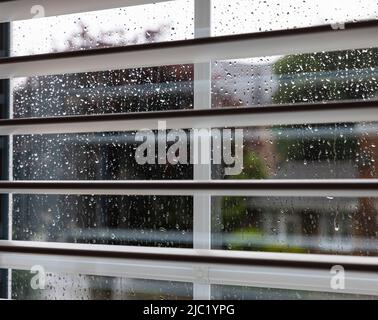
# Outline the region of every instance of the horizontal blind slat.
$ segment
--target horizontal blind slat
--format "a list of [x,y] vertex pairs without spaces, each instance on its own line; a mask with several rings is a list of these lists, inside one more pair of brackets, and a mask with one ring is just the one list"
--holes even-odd
[[183,110],[113,114],[36,118],[0,119],[0,135],[41,134],[100,132],[131,131],[147,129],[154,130],[159,128],[159,121],[165,121],[166,129],[193,129],[210,128],[262,126],[308,124],[345,123],[371,122],[378,121],[378,101],[370,101],[314,103],[300,104],[234,108],[218,108],[203,110]]
[[185,180],[144,180],[122,181],[117,180],[70,181],[0,181],[0,192],[4,193],[27,194],[78,194],[125,195],[157,195],[184,196],[200,194],[209,194],[215,196],[307,196],[327,197],[329,196],[338,197],[378,197],[378,179],[339,179],[307,180],[303,179],[299,180],[215,180],[207,181]]
[[378,257],[345,256],[337,255],[304,254],[288,253],[252,252],[224,250],[190,249],[153,247],[101,245],[60,243],[0,240],[0,252],[24,253],[54,255],[67,255],[85,257],[112,258],[135,259],[170,262],[168,261],[173,261],[178,263],[183,262],[225,264],[256,266],[287,267],[291,267],[315,269],[326,269],[330,270],[333,265],[342,265],[346,270],[363,271],[378,271]]
[[219,60],[236,59],[280,55],[365,48],[378,47],[378,21],[370,21],[347,24],[344,30],[334,30],[329,26],[325,26],[237,35],[205,38],[147,44],[59,53],[7,58],[0,59],[0,79],[8,78],[69,73],[98,71],[120,69],[207,62],[213,60]]
[[[56,273],[119,277],[135,279],[144,279],[189,282],[203,282],[212,284],[248,286],[263,288],[276,288],[325,292],[335,292],[330,286],[330,270],[324,269],[270,267],[266,266],[239,266],[235,272],[235,266],[231,265],[199,264],[159,261],[153,262],[146,260],[103,258],[56,255],[45,255],[35,254],[0,252],[1,267],[16,270],[29,270],[36,265],[43,265],[46,272]],[[347,270],[347,285],[343,293],[378,295],[378,274],[373,272],[353,271]],[[203,268],[207,270],[199,276],[198,271]]]

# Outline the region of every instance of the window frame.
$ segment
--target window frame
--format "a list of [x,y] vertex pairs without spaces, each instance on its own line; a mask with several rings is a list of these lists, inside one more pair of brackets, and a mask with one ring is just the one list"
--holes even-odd
[[[0,194],[0,239],[9,239],[10,233],[9,208],[10,198],[9,194]],[[3,119],[9,118],[10,94],[10,79],[0,80],[0,118]],[[9,180],[9,137],[3,136],[0,141],[0,151],[1,167],[0,180]],[[11,38],[10,27],[10,23],[0,23],[0,57],[6,57],[10,55]],[[0,297],[9,297],[9,281],[10,273],[7,269],[0,271],[0,283],[2,284],[0,287]]]

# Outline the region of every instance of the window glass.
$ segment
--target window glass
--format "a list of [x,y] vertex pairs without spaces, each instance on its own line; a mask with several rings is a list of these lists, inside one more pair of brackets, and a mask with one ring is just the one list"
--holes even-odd
[[17,78],[12,80],[13,106],[13,118],[38,117],[116,113],[189,109],[193,109],[193,65],[174,65],[158,67],[83,73],[23,78]]
[[330,1],[322,0],[278,0],[260,1],[240,0],[236,1],[218,0],[212,0],[213,11],[212,16],[212,31],[213,35],[239,34],[241,33],[269,31],[274,30],[291,29],[336,23],[349,22],[378,19],[378,3],[370,0],[334,0]]
[[33,275],[29,270],[12,270],[12,299],[21,300],[104,300],[191,300],[193,293],[192,284],[183,282],[165,281],[142,279],[134,279],[119,277],[112,277],[81,274],[55,273],[47,272],[45,279],[45,289],[33,289],[30,285]]
[[[109,133],[69,134],[49,135],[36,135],[14,136],[13,145],[13,163],[14,167],[13,174],[15,180],[133,180],[174,179],[179,180],[193,178],[193,165],[171,162],[161,163],[157,148],[162,143],[158,133],[153,135],[153,139],[140,141],[138,136],[133,132],[111,132]],[[143,148],[144,144],[152,151],[151,164],[141,162],[139,157],[147,153]],[[168,151],[173,142],[166,142],[166,150]],[[145,139],[141,134],[141,138]]]
[[287,104],[355,100],[376,100],[378,95],[377,77],[378,65],[378,48],[373,48],[365,49],[311,53],[282,56],[263,57],[225,61],[215,61],[212,66],[212,107],[239,107],[260,106],[268,104]]
[[212,197],[212,245],[214,249],[276,252],[306,253],[318,253],[366,256],[377,256],[378,198],[334,197],[283,197],[266,196],[262,197]]
[[[194,38],[194,0],[176,0],[166,2],[112,9],[27,20],[13,22],[12,32],[14,41],[12,52],[13,56],[72,50],[114,46],[161,41],[165,41]],[[378,18],[378,4],[370,0],[334,0],[330,2],[323,0],[292,0],[282,1],[278,0],[260,1],[241,0],[237,1],[219,0],[212,0],[211,26],[211,32],[213,36],[298,28],[336,23],[370,20]]]
[[[214,136],[223,134],[222,141],[224,156],[230,148],[231,156],[228,164],[213,164],[212,175],[214,179],[338,179],[377,178],[378,174],[376,166],[378,159],[378,128],[376,123],[346,123],[324,124],[293,125],[262,127],[228,128],[233,132],[239,131],[239,135],[231,143],[225,144],[228,140],[221,128],[213,131]],[[217,148],[221,142],[219,138],[217,143],[213,145],[213,154],[219,154]],[[235,168],[232,172],[227,174],[226,168]]]
[[211,295],[213,300],[345,300],[375,300],[378,298],[374,295],[352,294],[329,292],[306,291],[298,290],[293,290],[274,288],[264,288],[241,286],[217,285],[212,285]]
[[193,15],[194,9],[193,0],[177,0],[165,2],[143,5],[81,13],[12,22],[12,36],[13,40],[12,55],[16,56],[98,48],[166,41],[185,39],[193,37]]
[[169,247],[192,247],[193,231],[193,216],[192,212],[193,202],[192,197],[156,196],[110,196],[88,195],[13,195],[13,213],[12,218],[13,240],[76,243],[127,245]]

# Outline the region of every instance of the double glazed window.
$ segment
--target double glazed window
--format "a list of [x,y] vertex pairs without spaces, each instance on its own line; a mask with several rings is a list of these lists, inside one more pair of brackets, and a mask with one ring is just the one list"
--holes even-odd
[[[378,295],[378,278],[371,271],[377,265],[378,245],[378,74],[377,5],[365,0],[327,3],[320,1],[260,1],[191,0],[130,2],[68,1],[64,6],[55,0],[46,0],[32,6],[23,0],[0,2],[0,101],[1,191],[0,292],[3,298],[133,299],[156,298],[180,299],[333,298],[354,297],[373,298]],[[330,285],[330,269],[337,264],[347,270],[347,286],[339,291]],[[31,268],[38,265],[46,272],[46,289],[30,288]]]

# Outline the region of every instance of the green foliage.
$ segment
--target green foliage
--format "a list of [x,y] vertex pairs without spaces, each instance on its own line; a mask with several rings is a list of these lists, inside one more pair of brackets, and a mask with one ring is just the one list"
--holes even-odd
[[[235,197],[223,197],[222,206],[222,220],[225,225],[231,225],[235,221],[241,221],[247,210],[248,206],[247,202],[245,198]],[[263,179],[267,177],[267,171],[265,166],[261,159],[254,152],[250,151],[248,152],[244,152],[243,159],[244,168],[240,174],[235,176],[232,176],[231,179]]]
[[[273,67],[273,71],[278,77],[280,85],[277,91],[273,97],[273,101],[279,104],[286,103],[351,100],[360,100],[378,97],[378,83],[373,73],[378,71],[378,49],[372,49],[365,49],[303,54],[286,56],[277,61]],[[313,125],[313,130],[317,129],[328,130],[330,136],[335,135],[335,139],[315,138],[307,137],[294,139],[284,138],[277,140],[278,152],[284,159],[297,160],[306,159],[310,161],[317,161],[331,159],[347,159],[353,156],[357,140],[350,138],[346,139],[340,136],[336,136],[336,132],[342,127],[333,128],[328,125]],[[291,127],[297,131],[300,138],[300,133],[309,129],[304,125]],[[351,130],[353,126],[347,125]]]
[[[262,232],[254,228],[243,228],[239,230],[232,233],[233,237],[233,241],[229,243],[229,247],[235,250],[240,250],[238,251],[246,250],[250,251],[251,250],[260,250],[266,252],[278,252],[301,253],[306,253],[305,249],[298,247],[290,247],[284,244],[279,243],[273,244],[264,244],[264,236]],[[247,238],[248,240],[248,244],[243,244]]]
[[267,178],[267,170],[263,162],[254,151],[248,151],[244,152],[243,159],[243,165],[244,167],[242,171],[239,175],[233,176],[230,178],[235,179],[262,179]]
[[295,74],[309,72],[318,72],[334,70],[341,70],[360,69],[369,68],[378,64],[378,51],[377,47],[372,49],[367,49],[351,50],[328,52],[310,53],[306,54],[292,55],[285,56],[275,63],[273,69],[275,74]]
[[378,49],[366,49],[316,53],[285,56],[275,63],[273,67],[273,71],[278,77],[281,85],[273,97],[273,102],[278,103],[315,102],[319,101],[364,99],[377,97],[378,88],[378,84],[372,72],[377,70],[375,70],[378,64]]

